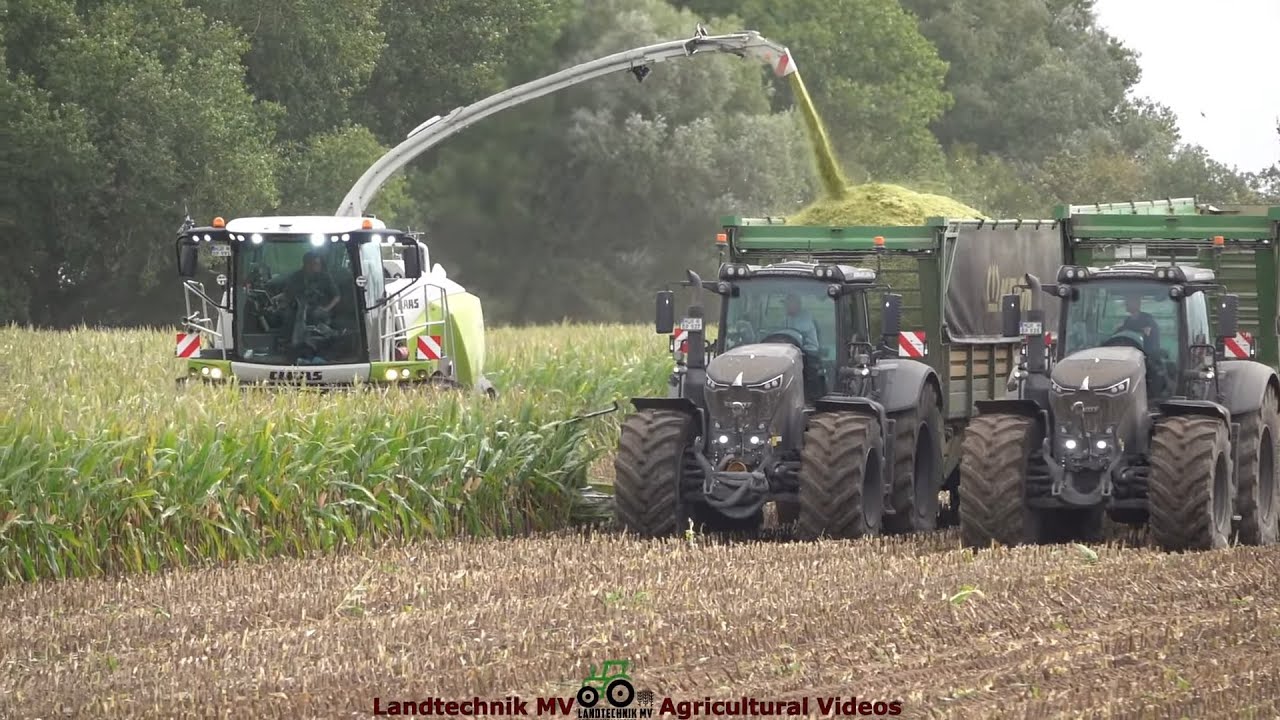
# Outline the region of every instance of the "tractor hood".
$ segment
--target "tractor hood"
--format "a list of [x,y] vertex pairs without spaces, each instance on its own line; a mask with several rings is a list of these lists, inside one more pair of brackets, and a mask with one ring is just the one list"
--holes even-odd
[[1126,380],[1136,382],[1145,373],[1145,358],[1141,351],[1127,347],[1097,347],[1075,353],[1059,361],[1052,371],[1051,378],[1058,387],[1067,390],[1101,391],[1112,388]]
[[708,363],[707,377],[712,386],[737,386],[750,387],[762,385],[799,366],[801,359],[800,350],[793,345],[781,343],[761,343],[739,346],[717,356]]

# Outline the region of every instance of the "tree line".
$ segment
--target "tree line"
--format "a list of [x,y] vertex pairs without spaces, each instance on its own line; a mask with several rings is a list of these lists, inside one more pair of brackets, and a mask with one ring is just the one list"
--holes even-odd
[[[1180,137],[1172,111],[1155,101],[1132,96],[1140,75],[1136,54],[1099,27],[1089,0],[439,0],[0,0],[0,233],[0,320],[41,326],[173,324],[183,312],[172,252],[173,234],[188,211],[197,222],[258,214],[330,214],[361,171],[423,121],[521,82],[629,47],[689,36],[700,21],[713,33],[752,28],[790,47],[852,181],[885,181],[949,195],[999,217],[1044,217],[1055,203],[1190,196],[1221,203],[1280,202],[1280,166],[1250,174],[1225,166]],[[652,289],[682,277],[684,266],[714,268],[713,237],[721,214],[787,215],[818,197],[810,148],[787,85],[758,64],[715,55],[659,64],[642,84],[626,72],[602,78],[487,119],[432,150],[380,192],[369,210],[395,227],[423,230],[434,261],[483,299],[490,323],[647,319]]]

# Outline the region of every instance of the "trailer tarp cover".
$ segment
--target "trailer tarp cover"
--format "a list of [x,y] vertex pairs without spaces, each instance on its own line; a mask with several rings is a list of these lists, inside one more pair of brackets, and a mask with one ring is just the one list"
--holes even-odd
[[[1025,273],[1035,274],[1043,284],[1055,283],[1062,260],[1060,228],[1056,222],[1031,220],[1018,225],[1014,220],[980,225],[976,221],[951,223],[947,235],[955,234],[944,244],[946,256],[946,286],[945,321],[948,335],[955,341],[993,341],[1002,339],[1000,303],[1002,295],[1014,292],[1014,285],[1025,285]],[[1061,301],[1042,292],[1036,300],[1045,311],[1045,332],[1056,331]],[[1030,290],[1022,290],[1022,306],[1023,314],[1033,307]]]

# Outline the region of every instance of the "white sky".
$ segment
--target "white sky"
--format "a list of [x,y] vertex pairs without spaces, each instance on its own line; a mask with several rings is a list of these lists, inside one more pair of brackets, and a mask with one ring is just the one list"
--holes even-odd
[[1280,111],[1280,0],[1096,0],[1095,10],[1101,26],[1141,56],[1142,78],[1132,92],[1164,104],[1176,111],[1184,142],[1202,145],[1214,159],[1244,171],[1257,171],[1280,160],[1280,139],[1275,130]]

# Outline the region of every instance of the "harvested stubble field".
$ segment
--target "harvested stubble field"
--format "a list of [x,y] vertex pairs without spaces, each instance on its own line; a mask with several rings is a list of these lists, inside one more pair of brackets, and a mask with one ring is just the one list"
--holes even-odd
[[[571,534],[509,540],[449,540],[455,534],[524,532],[563,525],[591,468],[605,468],[620,414],[565,427],[551,423],[635,393],[660,391],[667,368],[665,342],[648,328],[556,327],[491,333],[493,376],[505,393],[497,403],[422,394],[241,393],[206,387],[176,393],[170,336],[156,333],[83,331],[70,338],[0,328],[0,546],[0,663],[0,717],[373,717],[374,701],[575,695],[591,664],[628,658],[638,687],[675,700],[814,698],[836,696],[903,702],[902,717],[1275,717],[1280,709],[1280,552],[1259,547],[1177,556],[1142,548],[1056,546],[975,553],[957,550],[955,533],[853,543],[717,542],[699,536],[663,543]],[[90,359],[46,352],[69,344],[108,349]],[[49,576],[104,576],[54,581]]]
[[393,700],[574,696],[593,663],[628,658],[637,687],[678,702],[706,699],[810,700],[810,717],[816,717],[816,698],[830,696],[902,703],[902,717],[1011,718],[1144,717],[1276,717],[1280,678],[1280,554],[1256,548],[1179,556],[1099,547],[1096,559],[1069,545],[972,553],[956,551],[950,533],[903,541],[715,544],[703,538],[644,543],[609,537],[566,537],[439,544],[116,581],[92,580],[0,588],[0,645],[7,664],[0,685],[0,717],[173,718],[177,717],[304,718],[372,717],[377,697],[385,710]]

